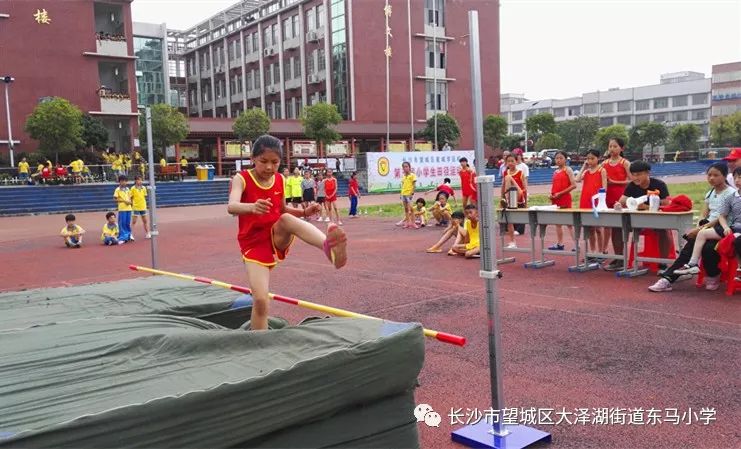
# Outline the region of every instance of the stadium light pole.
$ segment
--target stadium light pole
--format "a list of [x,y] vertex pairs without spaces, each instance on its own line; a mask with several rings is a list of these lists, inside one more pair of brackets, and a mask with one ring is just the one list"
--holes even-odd
[[12,134],[11,123],[11,119],[9,99],[9,93],[10,85],[14,80],[14,78],[6,74],[2,79],[5,85],[5,99],[7,120],[8,132],[8,142],[10,162],[10,166],[13,167],[15,166],[14,161],[14,144]]
[[[524,113],[524,118],[523,125],[525,132],[525,145],[524,152],[527,153],[528,139],[528,133],[526,121],[528,117],[527,116],[527,112],[540,102],[536,101],[527,108],[526,109]],[[523,155],[523,159],[524,161],[524,157]]]

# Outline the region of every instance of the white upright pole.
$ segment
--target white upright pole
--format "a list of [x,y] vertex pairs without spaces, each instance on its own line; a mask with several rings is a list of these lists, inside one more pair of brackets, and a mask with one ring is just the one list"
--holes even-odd
[[439,56],[437,49],[437,41],[436,37],[437,31],[437,0],[432,0],[433,16],[433,58],[433,109],[434,131],[434,149],[439,151],[438,136],[438,119],[437,115],[438,111],[437,74],[437,68]]
[[9,100],[9,82],[5,82],[5,99],[7,120],[8,132],[8,144],[9,150],[10,166],[13,167],[15,166],[14,161],[14,144],[12,135],[11,122],[11,118]]
[[[386,28],[385,32],[386,42],[385,52],[386,58],[386,149],[388,149],[390,137],[390,66],[389,68],[390,60],[390,31],[389,26],[390,8],[388,0],[385,1],[385,24]],[[382,151],[386,151],[383,148]]]
[[410,146],[409,151],[415,151],[414,126],[414,105],[413,82],[412,38],[411,23],[411,0],[407,0],[408,31],[408,46],[409,68],[409,80],[410,102]]
[[150,223],[151,247],[152,267],[157,269],[157,244],[158,232],[156,216],[156,191],[154,169],[153,142],[152,137],[152,120],[150,107],[146,107],[145,111],[147,140],[149,167],[149,185]]

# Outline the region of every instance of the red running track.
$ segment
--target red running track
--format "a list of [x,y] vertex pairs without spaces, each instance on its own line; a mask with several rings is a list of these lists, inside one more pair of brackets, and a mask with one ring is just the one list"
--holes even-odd
[[[611,408],[675,409],[682,411],[714,407],[716,420],[709,425],[664,423],[656,425],[586,424],[534,425],[553,434],[553,448],[667,448],[671,447],[720,448],[738,447],[741,413],[738,376],[741,359],[741,302],[720,292],[698,291],[690,281],[679,285],[673,293],[653,294],[646,289],[656,278],[618,279],[606,272],[567,273],[568,259],[558,257],[556,266],[535,271],[522,268],[523,255],[516,264],[501,266],[505,277],[497,283],[501,307],[505,399],[507,407],[565,410]],[[425,364],[416,395],[418,403],[428,403],[444,417],[439,429],[418,425],[424,448],[461,447],[450,442],[450,416],[451,409],[461,409],[464,420],[490,406],[486,306],[482,280],[478,277],[479,261],[423,252],[438,237],[439,229],[402,230],[393,226],[394,220],[369,217],[345,221],[349,239],[349,265],[335,271],[320,252],[302,243],[295,244],[287,261],[274,270],[273,292],[399,321],[419,321],[427,327],[467,336],[468,344],[463,348],[428,340]],[[0,219],[0,290],[79,284],[142,276],[127,269],[129,264],[150,265],[150,247],[139,227],[135,231],[140,240],[118,247],[102,247],[97,239],[105,217],[101,213],[78,214],[78,222],[89,231],[85,247],[75,250],[65,249],[56,234],[64,223],[60,215]],[[160,267],[166,270],[200,275],[238,284],[247,284],[235,242],[236,220],[226,214],[224,205],[160,210]],[[274,302],[270,313],[296,322],[311,312]]]

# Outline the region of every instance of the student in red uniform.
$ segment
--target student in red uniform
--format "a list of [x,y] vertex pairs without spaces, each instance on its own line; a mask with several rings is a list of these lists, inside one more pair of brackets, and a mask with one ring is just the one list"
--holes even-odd
[[439,192],[436,194],[436,198],[439,197],[439,193],[445,193],[448,199],[452,199],[453,205],[457,206],[454,194],[455,194],[454,189],[450,186],[451,182],[451,179],[446,177],[443,181],[443,184],[441,184],[435,188],[428,191],[424,193],[425,196],[432,192]]
[[358,212],[357,208],[358,204],[358,200],[360,196],[359,185],[357,178],[357,171],[353,171],[350,178],[348,185],[348,193],[350,200],[350,204],[349,216],[352,218],[358,218]]
[[[552,203],[560,208],[572,208],[572,202],[571,191],[577,188],[572,168],[567,165],[567,154],[563,151],[558,151],[555,156],[555,163],[557,168],[553,175],[551,193],[549,197]],[[557,243],[549,248],[551,250],[565,250],[562,225],[556,225]],[[574,239],[573,226],[568,225],[568,228],[573,241]]]
[[[623,139],[615,137],[610,139],[608,145],[608,151],[609,159],[603,162],[602,166],[607,175],[607,184],[606,200],[608,208],[613,208],[615,204],[621,197],[627,185],[631,182],[630,169],[630,162],[622,157],[625,144]],[[610,232],[604,231],[603,236],[602,246],[605,250],[612,238],[613,243],[613,248],[616,254],[622,253],[622,232],[620,228],[612,228]]]
[[472,167],[469,166],[467,158],[463,157],[459,159],[461,167],[459,174],[461,179],[462,201],[463,208],[465,209],[466,205],[470,203],[475,204],[477,201],[477,190],[475,182],[476,174]]
[[280,140],[270,135],[263,135],[254,142],[252,156],[254,168],[242,171],[234,176],[229,196],[228,213],[239,216],[238,242],[246,268],[254,302],[251,320],[251,330],[267,330],[270,271],[278,262],[284,259],[295,237],[321,250],[336,268],[341,268],[347,262],[345,232],[335,224],[329,224],[326,236],[316,227],[301,219],[316,213],[319,205],[312,205],[302,210],[285,205],[283,178],[277,171],[281,161],[282,145]]
[[[592,197],[597,194],[600,188],[607,188],[607,175],[606,171],[599,163],[600,154],[598,150],[591,149],[587,153],[585,162],[576,179],[577,182],[583,182],[579,208],[584,209],[593,209]],[[591,227],[589,234],[589,249],[593,252],[598,250],[605,255],[606,252],[606,244],[603,237],[604,228],[598,227]]]
[[334,210],[334,215],[336,219],[335,223],[339,225],[343,224],[339,216],[339,213],[336,205],[338,188],[337,179],[333,175],[332,169],[328,168],[326,169],[325,188],[326,195],[325,202],[329,221],[332,221],[332,213]]
[[[505,202],[506,192],[511,188],[516,188],[518,192],[518,207],[523,208],[527,207],[527,180],[523,172],[517,168],[517,158],[511,154],[504,158],[508,168],[504,171],[504,178],[502,183],[501,196],[502,201]],[[516,248],[516,244],[513,224],[507,224],[507,231],[510,242],[506,248]]]

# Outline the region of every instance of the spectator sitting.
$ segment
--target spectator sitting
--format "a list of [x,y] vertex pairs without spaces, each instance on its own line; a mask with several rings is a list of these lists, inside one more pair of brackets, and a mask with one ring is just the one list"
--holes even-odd
[[[438,253],[442,252],[442,246],[452,237],[456,237],[455,243],[459,241],[458,236],[464,231],[462,226],[465,219],[464,213],[460,211],[456,211],[451,214],[450,226],[444,232],[438,242],[426,250],[427,253]],[[451,247],[448,253],[451,256],[456,254]]]
[[478,211],[475,204],[470,204],[465,207],[466,222],[464,222],[463,233],[460,237],[464,241],[458,242],[453,246],[453,250],[456,254],[465,256],[467,258],[478,257],[480,252]]
[[437,200],[434,204],[430,209],[430,211],[437,222],[436,226],[447,226],[451,219],[452,211],[451,205],[447,203],[448,195],[444,192],[440,191],[437,196]]
[[116,214],[113,212],[108,212],[106,215],[106,224],[104,224],[102,231],[101,240],[105,246],[119,245],[125,243],[119,240],[119,229],[118,225],[116,221]]
[[413,212],[415,219],[415,224],[425,227],[427,223],[428,216],[426,208],[426,201],[422,198],[418,198],[415,202],[415,206]]
[[61,229],[60,234],[64,240],[65,244],[68,248],[80,248],[82,243],[82,235],[86,232],[83,228],[75,223],[76,219],[75,215],[69,214],[65,216],[66,226]]

